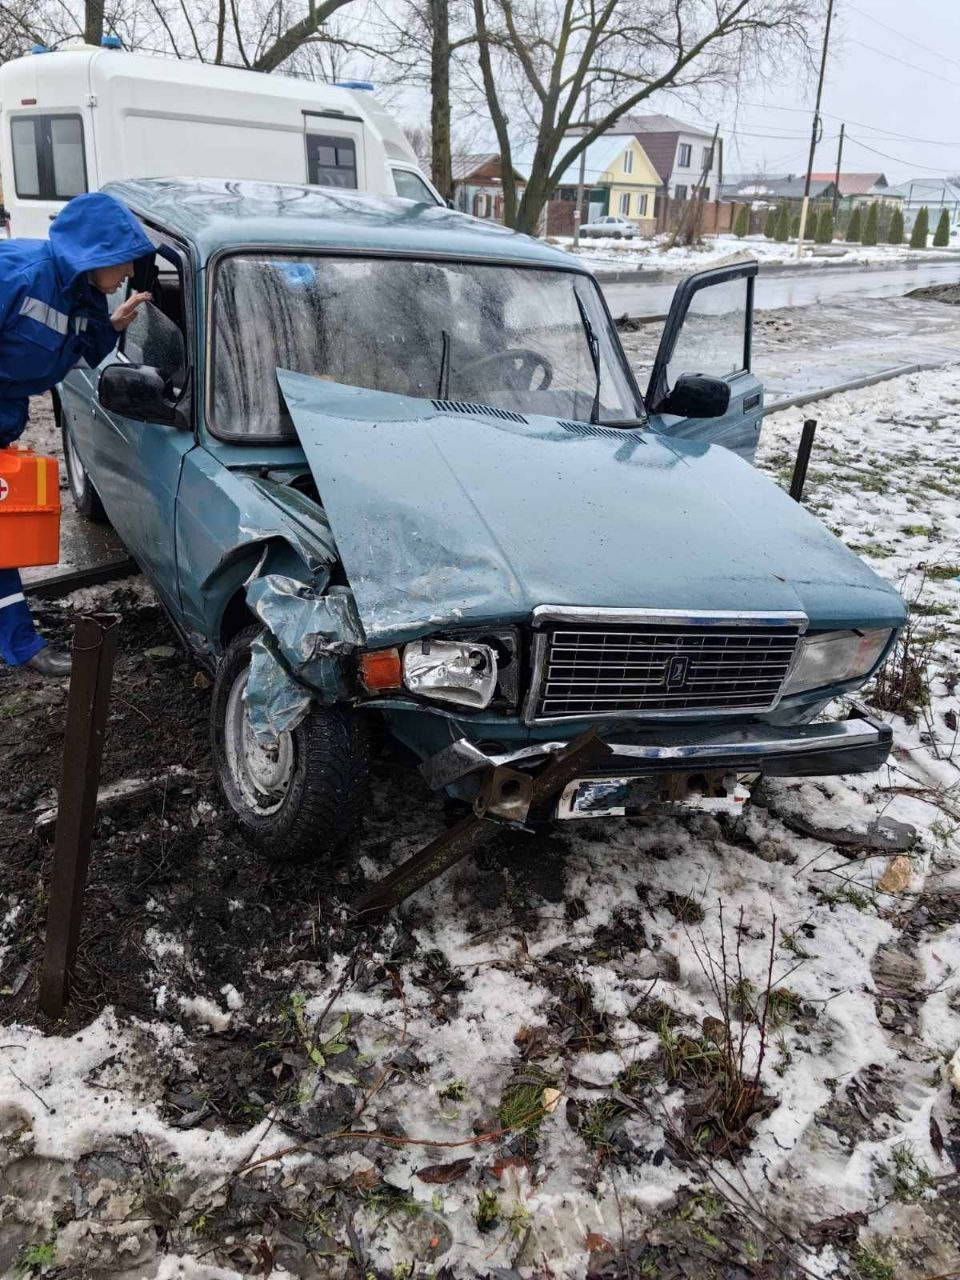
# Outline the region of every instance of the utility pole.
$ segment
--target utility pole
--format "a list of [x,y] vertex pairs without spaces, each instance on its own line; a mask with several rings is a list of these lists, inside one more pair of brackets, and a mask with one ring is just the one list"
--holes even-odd
[[833,0],[828,0],[828,7],[812,129],[811,140],[801,211],[797,250],[797,258],[801,257],[809,200],[809,194],[816,146],[821,125],[820,110],[833,6]]
[[[579,178],[576,204],[575,244],[579,244],[580,229],[584,221],[584,211],[583,207],[585,188],[586,146],[581,153],[580,157]],[[585,117],[588,127],[590,122],[591,104],[591,92],[592,82],[588,82],[585,88],[586,101],[585,106]]]
[[837,156],[835,183],[835,190],[833,200],[832,214],[834,225],[836,225],[838,206],[840,196],[839,187],[843,146],[844,140],[845,124],[841,123]]

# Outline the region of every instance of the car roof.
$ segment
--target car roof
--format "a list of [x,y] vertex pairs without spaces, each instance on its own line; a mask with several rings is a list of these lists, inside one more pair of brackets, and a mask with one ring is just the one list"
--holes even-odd
[[326,248],[502,259],[528,264],[582,270],[570,254],[492,222],[476,219],[441,206],[338,189],[300,185],[212,179],[156,178],[110,183],[103,188],[150,221],[193,242],[203,263],[218,252],[240,246]]

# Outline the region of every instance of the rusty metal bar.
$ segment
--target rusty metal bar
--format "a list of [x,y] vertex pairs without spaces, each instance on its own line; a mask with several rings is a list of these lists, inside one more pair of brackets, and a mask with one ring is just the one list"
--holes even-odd
[[40,1008],[48,1017],[59,1018],[68,999],[79,938],[99,780],[104,737],[117,638],[118,616],[107,615],[81,618],[76,623],[71,647],[73,662],[67,703],[63,756],[44,955],[40,985]]
[[789,496],[798,503],[802,502],[803,491],[817,425],[817,421],[813,419],[806,419],[803,425],[801,439],[797,454],[789,491]]
[[[495,831],[497,824],[492,818],[473,813],[464,817],[372,887],[356,904],[357,914],[368,921],[377,919],[475,850]],[[576,739],[549,760],[532,778],[528,795],[523,798],[533,812],[543,807],[576,778],[586,773],[612,751],[591,729]],[[488,812],[481,804],[481,813]]]

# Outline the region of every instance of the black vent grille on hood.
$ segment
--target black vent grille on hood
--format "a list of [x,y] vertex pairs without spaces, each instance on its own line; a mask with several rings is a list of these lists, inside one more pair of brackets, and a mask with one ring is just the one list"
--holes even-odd
[[622,430],[608,428],[598,425],[566,420],[558,420],[558,426],[569,432],[583,436],[598,436],[604,438],[613,437],[620,438],[623,434]]
[[489,416],[499,419],[525,424],[528,420],[519,413],[487,405],[445,400],[432,399],[433,408],[445,413],[457,413],[473,415]]

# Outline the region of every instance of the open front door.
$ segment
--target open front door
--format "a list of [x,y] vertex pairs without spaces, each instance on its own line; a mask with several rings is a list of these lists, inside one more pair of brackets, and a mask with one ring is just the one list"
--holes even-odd
[[[721,444],[752,462],[759,437],[763,410],[763,387],[750,371],[754,284],[759,264],[754,261],[705,270],[682,281],[675,292],[652,371],[646,398],[651,428],[675,437],[707,443]],[[730,386],[729,406],[724,416],[712,418],[677,417],[658,411],[681,374],[699,374],[721,379]]]

